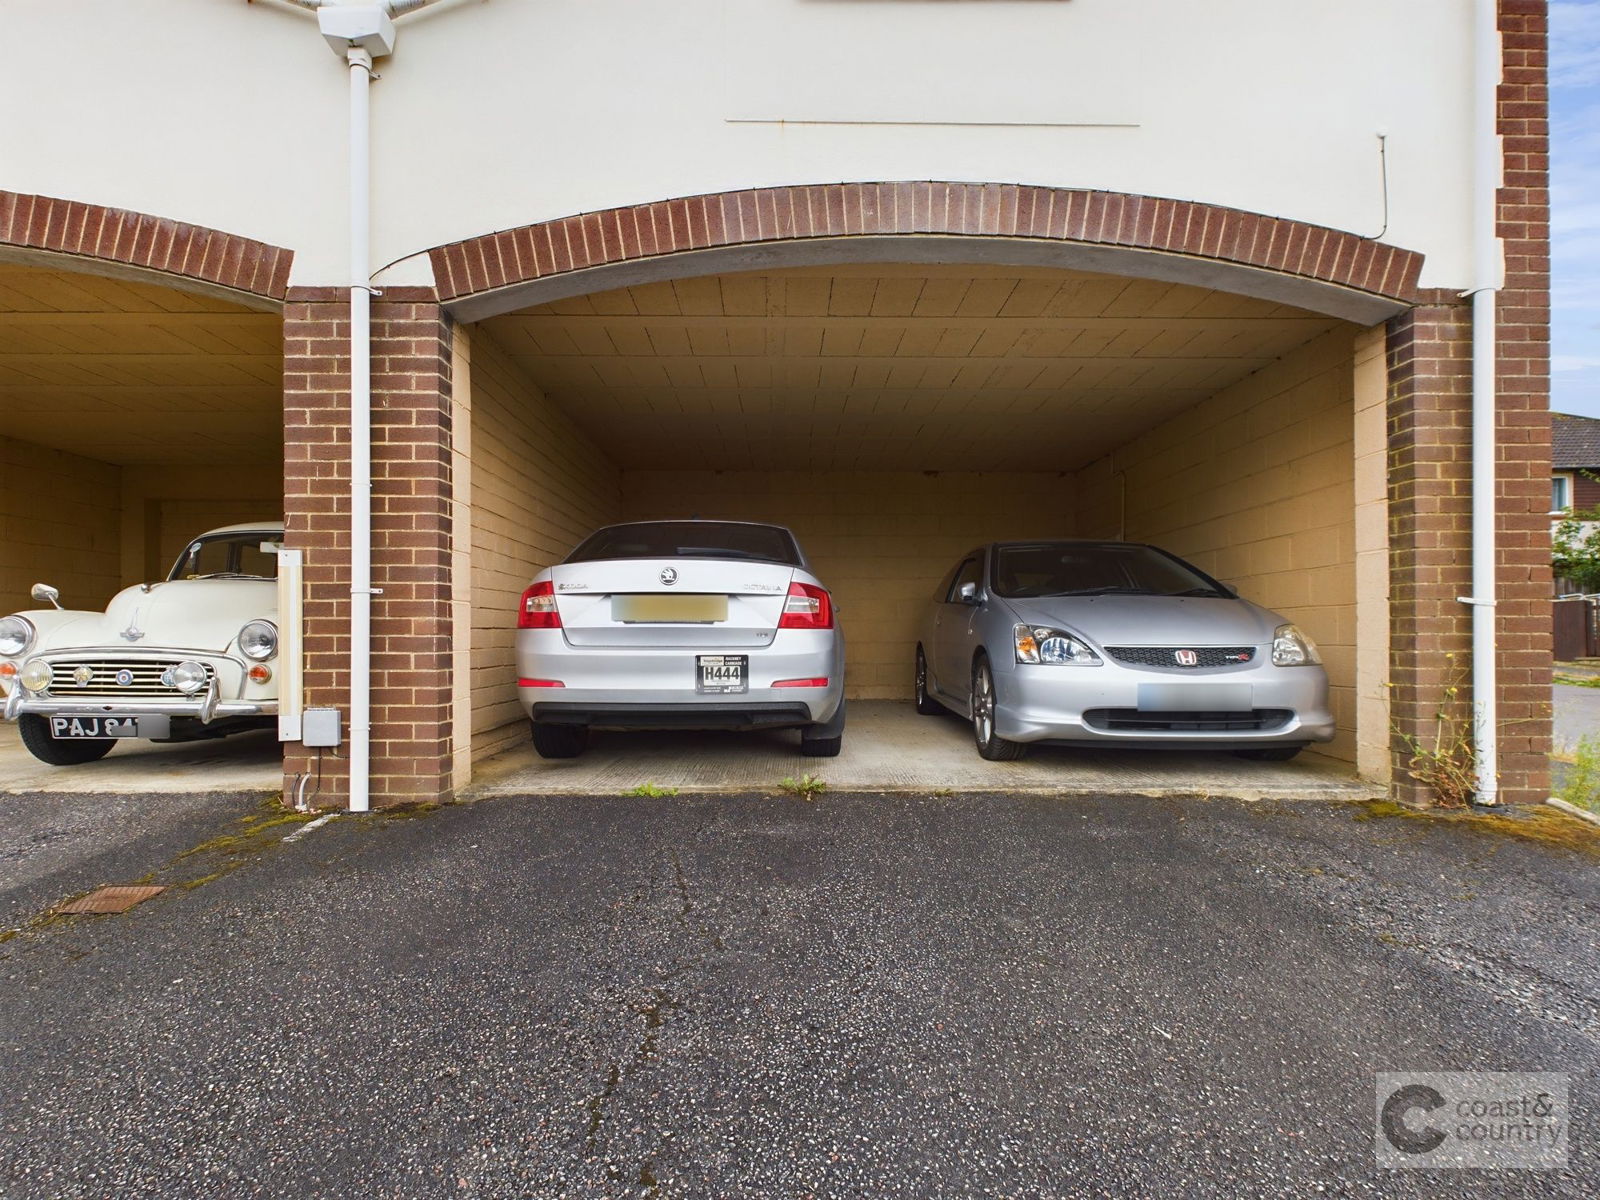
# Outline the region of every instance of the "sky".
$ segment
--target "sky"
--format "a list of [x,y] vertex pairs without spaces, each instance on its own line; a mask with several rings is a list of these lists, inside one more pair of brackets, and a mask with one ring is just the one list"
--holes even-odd
[[1600,0],[1558,0],[1550,5],[1550,31],[1552,307],[1552,410],[1600,418]]

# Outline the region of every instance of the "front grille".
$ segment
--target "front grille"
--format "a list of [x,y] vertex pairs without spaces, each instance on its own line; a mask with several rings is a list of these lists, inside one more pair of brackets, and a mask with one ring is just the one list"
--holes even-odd
[[[1221,647],[1145,646],[1106,646],[1107,653],[1118,662],[1142,666],[1193,669],[1208,667],[1214,668],[1244,665],[1254,661],[1256,650],[1250,646]],[[1198,660],[1192,664],[1179,663],[1176,656],[1181,650],[1191,650]]]
[[1145,711],[1122,708],[1104,708],[1084,711],[1083,722],[1091,728],[1108,732],[1259,732],[1281,728],[1293,718],[1292,710],[1258,709],[1234,712],[1222,711]]
[[[55,675],[47,694],[56,698],[69,699],[83,698],[110,699],[161,698],[192,699],[203,694],[204,690],[191,695],[162,683],[161,675],[183,659],[165,659],[93,660],[89,661],[49,660]],[[93,672],[88,682],[80,684],[74,678],[74,673],[85,666]],[[208,686],[214,675],[214,668],[209,664],[204,664]],[[119,683],[117,677],[122,670],[132,676],[128,683]]]

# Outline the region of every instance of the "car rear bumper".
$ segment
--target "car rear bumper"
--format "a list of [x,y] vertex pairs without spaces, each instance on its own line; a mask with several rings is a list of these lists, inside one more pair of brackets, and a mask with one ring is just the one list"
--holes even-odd
[[[1050,740],[1128,744],[1255,747],[1330,741],[1336,733],[1325,672],[1318,667],[1275,667],[1270,664],[1222,671],[1138,671],[1107,663],[1099,667],[1014,665],[1010,671],[996,671],[996,733],[1007,740],[1026,742]],[[1161,689],[1159,703],[1152,703],[1152,692],[1140,693],[1143,687]]]
[[[781,631],[768,646],[707,648],[571,647],[559,630],[520,630],[517,637],[518,680],[542,679],[546,686],[518,685],[519,701],[532,720],[580,724],[673,728],[746,728],[825,723],[834,716],[844,696],[842,648],[833,634],[820,631]],[[748,658],[748,691],[741,693],[697,692],[697,653],[740,654]],[[822,686],[773,686],[781,681],[826,679]]]
[[597,704],[581,702],[536,702],[531,705],[530,717],[537,722],[616,728],[642,728],[721,729],[740,730],[802,726],[816,723],[811,710],[805,703],[731,702],[724,697],[715,703],[665,704]]

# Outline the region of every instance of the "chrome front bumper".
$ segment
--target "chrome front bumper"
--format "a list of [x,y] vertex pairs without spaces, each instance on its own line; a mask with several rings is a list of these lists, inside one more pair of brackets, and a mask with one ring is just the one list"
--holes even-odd
[[278,708],[277,700],[245,701],[238,700],[224,701],[220,697],[217,681],[214,677],[206,691],[192,699],[178,700],[166,697],[106,701],[103,697],[92,700],[62,700],[30,692],[19,683],[13,682],[3,710],[4,720],[15,721],[22,713],[49,716],[99,716],[109,714],[145,715],[193,718],[207,724],[217,718],[276,715]]

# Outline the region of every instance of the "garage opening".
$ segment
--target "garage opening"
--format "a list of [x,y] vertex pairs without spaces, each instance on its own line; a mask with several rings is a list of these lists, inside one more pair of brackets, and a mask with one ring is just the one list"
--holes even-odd
[[[63,608],[99,610],[122,588],[166,577],[180,551],[199,533],[227,524],[282,519],[282,320],[278,314],[133,278],[113,278],[50,266],[0,263],[0,614],[41,607],[29,597],[33,583],[57,587]],[[0,723],[0,754],[7,790],[134,791],[206,788],[275,790],[281,786],[281,757],[275,731],[173,745],[127,740],[98,762],[68,767],[47,767],[22,749],[15,723]]]
[[[1305,309],[1185,284],[1048,268],[856,264],[747,272],[647,283],[563,299],[486,319],[463,331],[458,361],[457,494],[470,496],[470,629],[458,622],[458,652],[471,655],[470,687],[460,689],[458,721],[470,723],[474,760],[515,752],[478,772],[487,786],[618,789],[649,780],[669,786],[765,786],[806,766],[785,734],[611,734],[573,764],[533,760],[515,695],[511,625],[526,580],[602,523],[691,516],[776,522],[791,527],[837,598],[848,639],[846,754],[821,773],[840,786],[1102,786],[1261,789],[1350,785],[1364,740],[1385,738],[1357,696],[1381,679],[1383,649],[1363,635],[1369,658],[1358,680],[1357,626],[1386,629],[1385,588],[1359,560],[1370,549],[1382,560],[1382,341],[1370,330]],[[1287,764],[1248,763],[1223,753],[1040,749],[1022,763],[981,762],[961,721],[916,717],[910,706],[916,623],[935,586],[963,552],[985,541],[1071,536],[1123,538],[1160,544],[1309,630],[1320,645],[1333,688],[1338,737]]]

